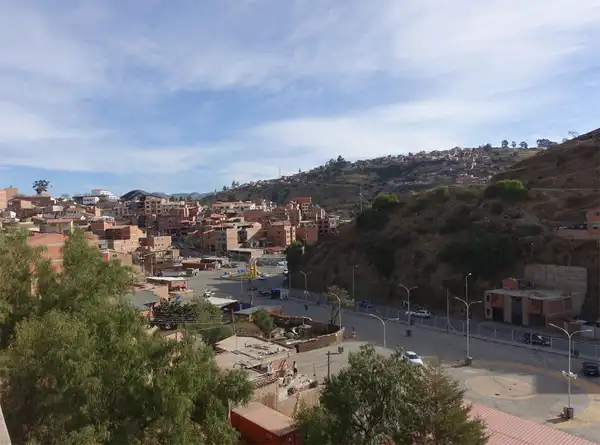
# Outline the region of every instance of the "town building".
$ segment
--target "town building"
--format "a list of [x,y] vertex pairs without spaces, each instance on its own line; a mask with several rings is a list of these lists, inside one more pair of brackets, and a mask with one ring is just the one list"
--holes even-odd
[[140,247],[140,239],[145,237],[145,232],[135,225],[115,225],[105,229],[104,237],[105,243],[105,248],[111,250],[127,253],[131,253]]
[[6,188],[0,189],[0,211],[3,210],[7,209],[9,201],[11,201],[14,197],[18,195],[18,189],[13,187],[8,187],[10,188]]
[[557,323],[561,324],[574,316],[580,315],[587,290],[587,269],[582,267],[530,264],[525,266],[524,278],[520,279],[510,278],[503,280],[502,288],[484,291],[484,299],[485,317],[491,320],[527,326],[531,325],[544,327],[551,323]]

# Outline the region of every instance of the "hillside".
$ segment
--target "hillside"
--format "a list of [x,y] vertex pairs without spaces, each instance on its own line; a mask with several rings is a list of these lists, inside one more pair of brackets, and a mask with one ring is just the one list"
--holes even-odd
[[488,181],[492,176],[504,171],[517,162],[535,155],[538,150],[488,148],[466,149],[456,148],[449,150],[386,157],[350,163],[340,158],[310,171],[276,179],[259,181],[241,185],[218,193],[212,200],[246,200],[264,198],[281,203],[300,196],[311,196],[313,201],[329,211],[345,216],[353,216],[359,207],[362,192],[363,200],[369,201],[381,193],[396,193],[408,190],[419,190],[442,184],[452,184],[465,180],[479,183]]
[[[597,314],[599,257],[597,242],[568,240],[555,235],[556,226],[566,224],[581,224],[584,217],[582,209],[600,202],[597,186],[597,154],[600,146],[596,131],[521,162],[505,173],[498,175],[494,180],[512,178],[534,186],[530,189],[512,190],[509,186],[441,186],[422,192],[400,194],[399,203],[367,211],[356,220],[340,227],[339,234],[308,248],[291,270],[311,271],[310,287],[320,292],[334,283],[350,290],[352,285],[352,268],[355,264],[355,298],[379,301],[383,303],[405,298],[396,283],[420,287],[415,293],[415,301],[424,303],[431,307],[445,308],[446,288],[456,295],[463,294],[465,273],[474,272],[470,285],[474,293],[497,286],[502,278],[522,275],[523,264],[536,262],[587,267],[589,272],[587,312]],[[575,172],[590,172],[582,179]]]

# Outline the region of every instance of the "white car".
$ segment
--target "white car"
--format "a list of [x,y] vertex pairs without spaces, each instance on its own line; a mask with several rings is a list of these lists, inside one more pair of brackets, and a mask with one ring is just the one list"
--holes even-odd
[[260,275],[258,278],[258,280],[263,281],[264,281],[268,278],[264,275]]
[[419,355],[412,351],[406,351],[404,354],[404,359],[408,362],[412,364],[420,366],[424,366],[423,360],[422,359]]
[[429,311],[425,310],[419,310],[415,311],[407,311],[406,313],[407,317],[409,314],[411,317],[420,318],[429,318],[431,317],[431,313]]

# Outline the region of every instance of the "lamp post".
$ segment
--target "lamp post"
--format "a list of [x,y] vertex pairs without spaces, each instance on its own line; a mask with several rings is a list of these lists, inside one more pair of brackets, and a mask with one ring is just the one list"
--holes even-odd
[[473,275],[472,274],[470,271],[465,277],[465,300],[468,301],[469,301],[468,284],[468,278]]
[[374,314],[368,314],[371,316],[377,319],[382,323],[383,329],[383,345],[384,349],[387,349],[386,330],[386,326],[387,322],[392,321],[398,321],[399,319],[397,318],[384,320],[384,319]]
[[470,349],[470,306],[474,304],[482,303],[482,301],[477,301],[469,302],[466,300],[457,297],[453,297],[457,300],[461,302],[465,305],[466,309],[466,359],[465,363],[470,366],[471,362]]
[[568,368],[567,372],[562,371],[563,376],[567,377],[568,383],[568,400],[567,409],[564,416],[568,419],[572,418],[571,411],[572,413],[571,400],[571,380],[577,378],[576,374],[572,373],[571,368],[572,344],[572,337],[576,334],[584,332],[591,332],[591,329],[578,330],[570,333],[565,329],[549,322],[549,325],[563,332],[567,336],[568,340]]
[[[339,325],[340,331],[342,328],[342,310],[341,299],[338,295],[334,294],[333,294],[338,301],[338,309],[339,321]],[[343,343],[343,334],[342,336],[341,343]]]
[[411,291],[418,288],[416,286],[409,288],[399,283],[399,287],[403,288],[407,293],[407,300],[408,312],[407,310],[408,316],[408,321],[409,327],[411,324]]
[[311,272],[305,273],[307,272],[301,271],[300,272],[304,277],[304,291],[305,299],[308,300],[307,281],[307,276],[311,274]]

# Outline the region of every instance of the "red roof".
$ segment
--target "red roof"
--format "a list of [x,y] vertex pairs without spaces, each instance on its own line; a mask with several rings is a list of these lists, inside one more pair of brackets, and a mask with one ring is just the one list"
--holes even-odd
[[478,404],[473,404],[471,414],[476,417],[479,417],[486,422],[489,436],[489,440],[487,445],[600,445],[599,444],[535,422],[523,419],[513,415]]

